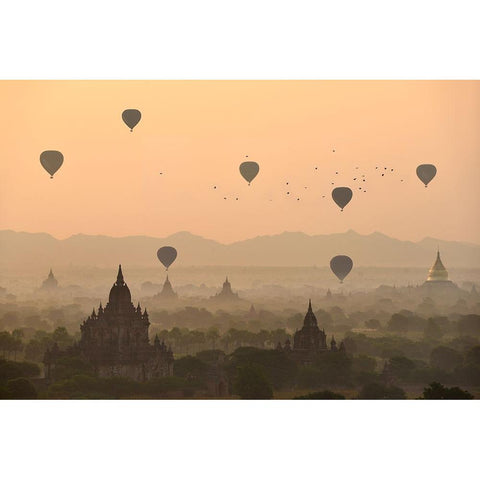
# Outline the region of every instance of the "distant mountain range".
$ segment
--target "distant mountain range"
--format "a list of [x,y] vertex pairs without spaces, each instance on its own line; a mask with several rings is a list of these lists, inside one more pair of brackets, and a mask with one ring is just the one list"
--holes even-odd
[[87,266],[110,267],[119,263],[135,266],[158,266],[156,252],[161,246],[170,245],[177,249],[178,255],[175,266],[203,266],[207,265],[230,266],[328,266],[332,256],[340,254],[350,255],[356,266],[401,267],[430,267],[434,262],[438,245],[446,268],[463,267],[480,268],[480,245],[426,238],[419,242],[401,241],[376,232],[368,235],[361,235],[352,230],[342,233],[312,236],[299,232],[287,232],[270,236],[261,236],[227,245],[186,232],[179,232],[164,238],[141,236],[116,237],[77,234],[63,240],[59,240],[46,233],[28,233],[5,230],[0,232],[0,267],[9,268],[34,266],[45,268],[52,266]]

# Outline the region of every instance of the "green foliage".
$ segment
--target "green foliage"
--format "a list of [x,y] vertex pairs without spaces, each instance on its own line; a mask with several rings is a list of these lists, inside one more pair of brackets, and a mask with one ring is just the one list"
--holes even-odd
[[227,371],[231,377],[235,376],[237,369],[247,365],[252,365],[261,369],[269,382],[277,389],[292,385],[295,379],[297,371],[297,365],[286,353],[281,351],[260,349],[253,347],[240,347],[226,359],[225,366]]
[[0,332],[0,353],[3,354],[3,357],[8,358],[12,356],[16,357],[17,352],[23,351],[23,342],[22,344],[23,332],[20,330],[14,330],[12,333],[5,331]]
[[33,337],[27,344],[25,348],[25,358],[30,361],[41,362],[43,361],[44,354],[47,349],[52,347],[56,342],[60,350],[64,350],[73,344],[74,340],[73,336],[69,335],[65,327],[58,327],[51,333],[40,330],[36,331]]
[[216,349],[214,350],[207,350],[201,351],[196,354],[196,358],[197,358],[207,363],[216,363],[220,357],[222,357],[226,354],[221,350]]
[[408,318],[405,316],[398,313],[394,313],[396,314],[393,314],[389,322],[388,321],[387,329],[392,332],[400,333],[404,334],[408,332]]
[[434,340],[440,340],[443,335],[443,331],[434,319],[430,318],[431,319],[428,319],[427,325],[424,331],[424,335],[425,337],[430,338]]
[[387,368],[389,373],[395,377],[401,380],[405,381],[409,380],[411,375],[415,368],[415,363],[411,360],[403,356],[398,356],[390,359],[387,364]]
[[465,335],[480,336],[480,315],[472,314],[468,315],[464,315],[459,318],[457,326],[460,335]]
[[460,353],[453,349],[445,346],[439,346],[432,350],[430,357],[430,363],[432,367],[447,371],[452,371],[463,363],[463,357]]
[[7,398],[12,399],[37,399],[37,392],[35,388],[31,382],[26,378],[16,378],[7,381],[5,390],[7,395],[6,399]]
[[350,357],[340,352],[335,352],[328,351],[320,353],[312,365],[300,367],[297,378],[297,385],[301,388],[315,388],[332,385],[350,385],[351,381],[352,361]]
[[174,362],[174,375],[179,377],[186,378],[194,380],[205,380],[206,375],[208,371],[208,365],[203,361],[199,358],[188,355],[184,357],[180,358]]
[[56,361],[55,368],[55,379],[58,380],[66,379],[76,375],[93,375],[94,371],[93,367],[79,356],[74,356],[64,355],[59,357]]
[[238,368],[237,375],[234,382],[234,393],[240,396],[241,399],[269,399],[273,398],[273,391],[271,386],[263,372],[258,366],[251,365],[247,365]]
[[364,372],[373,373],[375,370],[377,365],[377,361],[373,358],[366,355],[361,355],[353,357],[352,370],[359,372]]
[[455,370],[454,375],[455,379],[467,385],[476,386],[480,386],[480,366],[473,364],[467,364],[461,367],[460,367]]
[[364,334],[354,333],[347,333],[346,337],[344,341],[348,354],[362,354],[374,357],[379,357],[387,359],[397,356],[404,356],[417,359],[427,359],[431,348],[430,345],[423,340],[415,342],[405,337],[395,335],[391,335],[380,337],[369,337]]
[[23,377],[31,378],[39,375],[40,371],[39,367],[35,364],[27,362],[19,362],[11,361],[0,359],[0,384],[4,384],[8,380]]
[[480,366],[480,345],[477,345],[469,350],[466,355],[465,359],[467,363],[475,365]]
[[426,326],[426,322],[424,318],[415,315],[411,312],[403,310],[401,312],[393,314],[390,319],[387,325],[387,329],[391,332],[405,334],[409,331],[423,331]]
[[363,386],[359,394],[359,399],[405,399],[406,397],[405,392],[400,388],[395,386],[387,385],[379,383],[370,383]]
[[309,394],[301,396],[295,397],[294,396],[294,400],[342,400],[346,397],[342,395],[328,390],[324,390],[324,391],[313,392]]
[[434,382],[424,389],[423,395],[423,399],[472,399],[474,398],[472,394],[465,390],[462,390],[458,387],[454,387],[448,388],[437,382]]

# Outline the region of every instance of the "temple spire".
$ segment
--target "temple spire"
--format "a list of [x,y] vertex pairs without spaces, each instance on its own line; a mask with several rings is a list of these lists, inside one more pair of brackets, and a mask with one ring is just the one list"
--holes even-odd
[[119,267],[117,277],[117,284],[119,285],[123,285],[124,283],[123,272],[122,274],[121,264],[119,264]]
[[309,312],[313,312],[312,310],[311,299],[309,299],[308,313]]
[[441,260],[440,253],[437,245],[437,255],[436,260],[434,264],[429,271],[428,277],[427,278],[427,282],[448,281],[448,273],[443,264]]

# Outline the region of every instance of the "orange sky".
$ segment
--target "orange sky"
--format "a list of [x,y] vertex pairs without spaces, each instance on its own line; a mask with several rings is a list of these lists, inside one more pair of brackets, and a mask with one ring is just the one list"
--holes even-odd
[[[1,81],[0,90],[2,100],[0,156],[0,229],[47,232],[61,239],[73,234],[138,235],[165,236],[181,229],[224,242],[289,231],[323,234],[353,229],[364,234],[376,231],[404,240],[418,240],[427,236],[480,243],[479,207],[480,149],[480,82],[470,81]],[[38,162],[43,150],[61,150],[66,160],[52,181]],[[351,186],[355,196],[342,213],[330,198],[333,186]],[[260,173],[249,188],[237,169],[246,156],[260,164]],[[439,172],[426,189],[414,175],[417,164],[434,162]],[[121,112],[131,107],[142,111],[142,119],[132,134],[122,121]],[[384,178],[378,171],[387,166]]]

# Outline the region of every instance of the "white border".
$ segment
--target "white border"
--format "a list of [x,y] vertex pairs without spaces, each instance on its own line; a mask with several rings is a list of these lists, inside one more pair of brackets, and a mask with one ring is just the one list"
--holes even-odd
[[245,0],[240,1],[210,0],[196,1],[98,0],[69,1],[55,0],[29,1],[18,0],[2,3],[0,37],[2,56],[0,64],[0,78],[19,79],[353,79],[478,79],[480,70],[477,47],[480,43],[477,0],[409,0],[395,1],[375,0],[297,1]]

